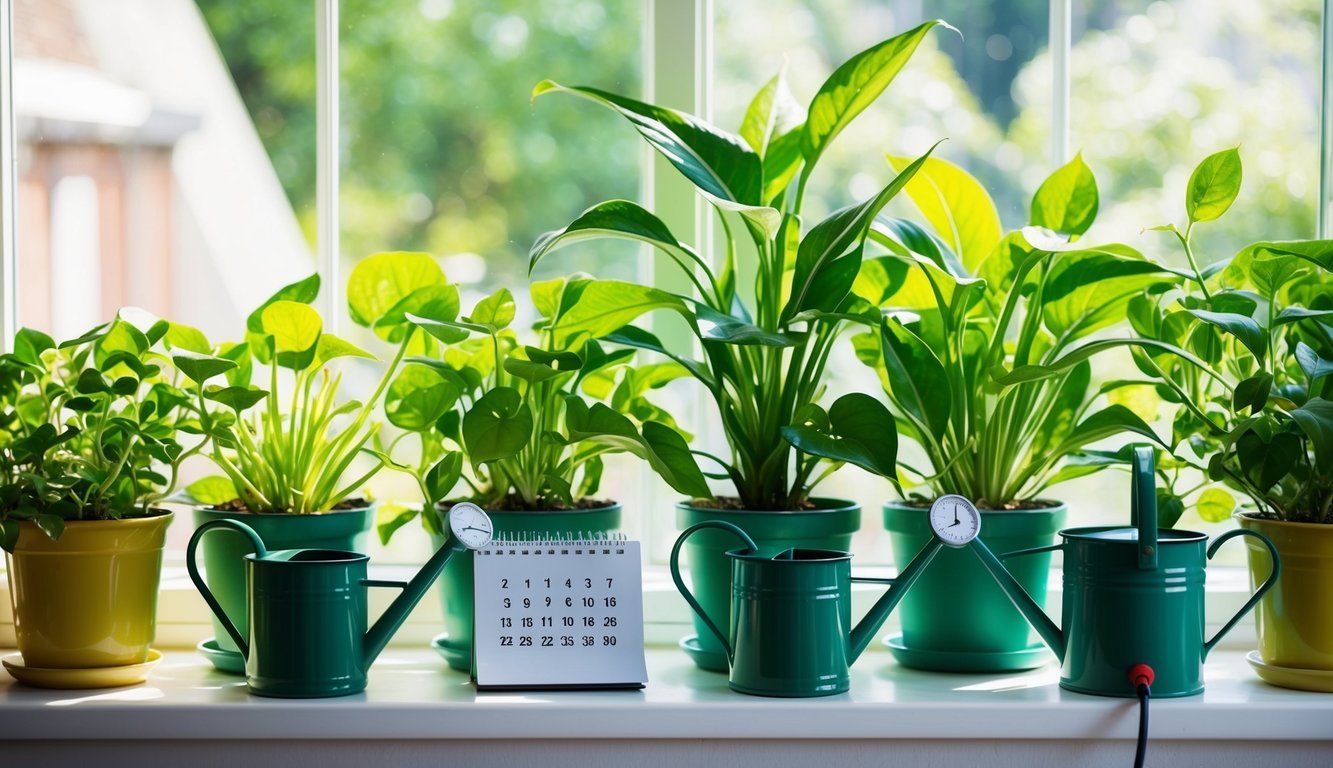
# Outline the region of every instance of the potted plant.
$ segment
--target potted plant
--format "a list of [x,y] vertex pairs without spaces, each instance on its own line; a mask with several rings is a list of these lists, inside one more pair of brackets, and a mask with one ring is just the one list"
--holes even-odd
[[[375,359],[371,353],[323,329],[323,320],[311,305],[319,291],[318,275],[282,288],[248,316],[245,341],[221,346],[217,355],[235,365],[224,373],[225,386],[209,390],[203,376],[215,374],[209,367],[192,376],[196,417],[192,427],[213,438],[206,454],[223,474],[198,479],[186,489],[196,502],[195,526],[217,519],[237,519],[254,528],[271,549],[306,548],[361,550],[374,518],[373,504],[364,494],[365,484],[384,464],[372,449],[379,426],[374,414],[413,341],[403,313],[409,310],[430,314],[446,281],[436,262],[424,254],[380,253],[361,260],[348,282],[348,305],[352,320],[398,342],[396,351],[367,397],[349,400],[342,390],[342,374],[333,372],[333,362],[347,357]],[[211,591],[244,633],[244,555],[250,553],[248,540],[239,535],[213,535],[202,541],[203,560]],[[215,636],[198,647],[219,669],[243,674],[243,661],[227,633],[215,621]]]
[[[1029,227],[1003,235],[994,203],[979,183],[961,169],[937,158],[929,159],[905,188],[929,226],[902,219],[880,219],[872,236],[888,253],[866,262],[854,290],[886,314],[872,317],[870,330],[852,337],[858,358],[878,372],[888,405],[860,392],[841,396],[827,412],[811,407],[787,433],[794,444],[808,452],[855,464],[887,478],[903,491],[897,469],[896,432],[913,442],[924,463],[901,462],[905,478],[924,489],[884,505],[884,523],[892,535],[895,562],[905,563],[930,537],[926,514],[931,501],[942,494],[963,494],[983,510],[983,534],[992,550],[1004,552],[1049,544],[1067,516],[1066,504],[1044,498],[1048,487],[1107,465],[1116,457],[1089,451],[1097,442],[1127,431],[1161,442],[1147,424],[1124,404],[1106,404],[1102,396],[1125,385],[1120,381],[1095,382],[1089,358],[1101,350],[1096,334],[1122,319],[1129,301],[1145,289],[1172,285],[1178,278],[1125,245],[1085,246],[1077,242],[1093,223],[1099,200],[1095,177],[1079,156],[1047,178],[1033,197]],[[888,642],[897,659],[907,666],[944,671],[1003,671],[1037,666],[1046,652],[1030,635],[1029,626],[969,551],[948,549],[937,557],[899,607],[903,633]],[[1012,560],[1010,566],[1030,596],[1044,600],[1050,554]],[[1051,375],[1029,375],[1056,358],[1072,362]],[[889,158],[899,168],[907,160]]]
[[[709,476],[730,482],[730,494],[702,494],[676,505],[681,527],[711,518],[737,523],[765,546],[847,549],[860,521],[860,507],[845,500],[812,497],[811,491],[829,470],[818,457],[786,443],[781,432],[822,395],[827,358],[846,317],[864,307],[851,293],[872,219],[924,164],[925,156],[906,166],[892,182],[871,199],[836,211],[813,225],[801,217],[806,191],[821,155],[842,130],[889,86],[929,31],[944,22],[930,21],[854,55],[826,80],[805,111],[794,99],[781,73],[763,87],[750,104],[738,135],[727,132],[692,115],[591,88],[539,82],[533,94],[566,93],[582,96],[621,115],[691,183],[716,214],[727,244],[717,264],[711,264],[693,247],[679,241],[659,218],[635,203],[616,199],[595,205],[566,227],[543,235],[531,250],[531,268],[559,248],[592,238],[626,239],[648,244],[673,261],[691,283],[691,291],[677,293],[649,286],[600,279],[589,285],[564,319],[565,326],[614,344],[653,351],[684,366],[716,404],[728,450],[725,456],[696,452],[714,466]],[[736,544],[717,530],[691,537],[686,549],[693,590],[709,615],[725,615],[729,607],[729,565],[722,553]],[[630,324],[645,314],[664,311],[680,316],[692,334],[687,345],[666,344],[647,329]],[[696,635],[682,639],[682,646],[703,669],[727,671],[723,648],[696,619]],[[753,293],[738,286],[740,275],[754,275]]]
[[[1172,439],[1180,457],[1164,476],[1166,498],[1177,511],[1192,505],[1205,520],[1220,521],[1234,514],[1241,526],[1264,533],[1277,547],[1283,566],[1277,585],[1261,602],[1255,618],[1260,650],[1249,659],[1263,678],[1282,686],[1333,691],[1333,618],[1327,609],[1333,600],[1333,582],[1321,576],[1333,572],[1333,359],[1333,240],[1258,242],[1245,246],[1234,257],[1205,267],[1198,266],[1191,243],[1195,225],[1217,219],[1231,206],[1239,191],[1243,170],[1237,149],[1209,155],[1193,172],[1186,193],[1187,222],[1183,230],[1171,225],[1157,227],[1174,235],[1190,265],[1185,282],[1171,294],[1138,296],[1130,305],[1129,318],[1139,338],[1149,343],[1136,352],[1135,361],[1167,402],[1176,405]],[[1248,547],[1250,575],[1256,585],[1268,577],[1273,566],[1266,548]],[[1241,496],[1240,512],[1231,491]]]
[[[178,440],[177,421],[185,416],[186,395],[177,385],[180,375],[171,366],[170,353],[199,347],[199,331],[152,318],[142,311],[126,309],[110,322],[57,346],[49,336],[29,328],[17,332],[13,352],[0,356],[0,545],[6,551],[20,662],[5,661],[15,676],[30,683],[60,687],[96,687],[140,682],[156,653],[151,651],[163,544],[173,514],[157,505],[174,489],[180,464],[207,444],[203,439],[186,448]],[[224,369],[235,364],[199,355],[191,358]]]
[[[678,492],[707,494],[707,483],[670,415],[647,400],[650,391],[686,374],[677,362],[631,366],[635,350],[608,350],[583,332],[566,332],[561,321],[592,281],[585,277],[535,282],[530,291],[538,315],[532,344],[525,344],[511,327],[518,309],[508,288],[486,296],[464,318],[408,316],[438,344],[429,354],[411,357],[388,390],[385,405],[386,418],[403,432],[387,448],[386,462],[410,436],[420,437],[421,450],[417,462],[393,464],[417,477],[427,510],[445,499],[463,481],[462,497],[486,508],[499,536],[577,536],[612,531],[620,525],[621,504],[597,498],[605,455],[626,451],[643,459]],[[453,669],[470,670],[472,661],[473,582],[470,551],[459,554],[441,576],[446,631],[432,643]],[[395,530],[415,517],[419,510],[408,509],[379,527],[386,542]],[[442,545],[444,532],[436,515],[421,515],[435,547]]]

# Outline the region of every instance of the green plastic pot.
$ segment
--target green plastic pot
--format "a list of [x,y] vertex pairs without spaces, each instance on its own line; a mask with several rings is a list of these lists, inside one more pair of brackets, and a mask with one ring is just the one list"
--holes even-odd
[[[888,645],[898,662],[910,668],[949,672],[1002,672],[1036,668],[1052,658],[1049,651],[970,548],[941,551],[903,599],[898,609],[903,633],[889,638]],[[980,536],[995,554],[1050,545],[1067,518],[1067,506],[1056,503],[1041,509],[983,511]],[[890,533],[895,563],[907,563],[931,540],[927,508],[890,501],[883,506],[884,524]],[[1049,552],[1007,561],[1006,566],[1024,590],[1044,607],[1051,557]]]
[[[214,520],[235,520],[245,524],[255,531],[270,549],[323,549],[365,552],[368,532],[374,521],[374,505],[358,509],[310,515],[280,514],[261,514],[196,507],[193,512],[195,528]],[[226,613],[233,618],[238,630],[244,635],[248,630],[244,557],[253,551],[249,539],[235,531],[213,533],[204,539],[200,548],[207,584]],[[214,637],[201,643],[198,650],[220,670],[234,674],[244,674],[244,659],[224,627],[213,617]]]
[[[474,606],[473,551],[459,552],[448,564],[439,578],[445,632],[434,639],[431,644],[452,669],[470,673],[472,666],[473,619]],[[584,536],[615,531],[621,525],[622,505],[616,504],[602,508],[583,510],[562,510],[518,512],[488,510],[496,538],[518,535],[528,535],[539,538],[563,535]],[[432,536],[432,549],[438,550],[443,544],[443,537]]]
[[[853,533],[860,528],[861,512],[859,505],[840,499],[812,498],[815,509],[795,511],[762,511],[728,510],[695,506],[688,502],[677,503],[677,524],[682,530],[708,520],[728,522],[744,530],[762,550],[778,551],[791,548],[849,551]],[[720,530],[703,530],[688,539],[684,546],[692,591],[704,612],[722,624],[730,614],[731,596],[731,561],[726,552],[736,548],[736,538]],[[727,652],[697,614],[694,618],[695,634],[681,639],[680,646],[701,669],[725,674],[729,671]]]

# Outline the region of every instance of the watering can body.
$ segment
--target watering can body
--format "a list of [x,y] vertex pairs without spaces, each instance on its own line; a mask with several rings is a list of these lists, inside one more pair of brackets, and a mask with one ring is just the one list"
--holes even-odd
[[[808,697],[840,694],[850,689],[849,668],[940,546],[933,542],[895,579],[864,579],[851,576],[850,553],[829,550],[791,549],[775,554],[762,553],[742,529],[722,521],[707,521],[684,530],[672,551],[671,574],[682,595],[726,649],[729,665],[729,688],[745,694],[778,697]],[[736,535],[748,546],[726,553],[731,562],[731,611],[724,624],[707,614],[682,581],[677,560],[685,540],[698,529],[719,527]],[[888,584],[889,588],[858,625],[853,625],[851,610],[851,584],[858,581]]]
[[[1196,695],[1203,690],[1203,664],[1209,652],[1272,586],[1273,578],[1261,586],[1242,607],[1211,639],[1205,639],[1205,565],[1223,543],[1238,536],[1256,536],[1273,551],[1270,541],[1252,531],[1234,530],[1221,535],[1209,546],[1206,534],[1157,527],[1151,450],[1140,446],[1135,452],[1132,527],[1088,527],[1062,530],[1060,544],[996,556],[978,541],[975,551],[1006,593],[1061,661],[1061,687],[1085,694],[1136,697],[1138,688],[1129,671],[1142,663],[1148,665],[1156,676],[1150,687],[1154,698]],[[1054,623],[1006,570],[1000,560],[1059,549],[1064,555],[1062,611],[1063,629]]]
[[[367,579],[368,557],[356,552],[319,549],[267,551],[256,533],[242,522],[218,519],[196,529],[187,549],[187,568],[199,591],[244,655],[247,681],[251,694],[289,698],[331,697],[357,693],[366,687],[369,667],[456,550],[446,543],[410,582],[382,581]],[[255,552],[245,556],[248,635],[242,635],[211,593],[197,569],[194,552],[203,534],[225,527],[249,538]],[[389,587],[403,590],[372,627],[368,618],[368,588]]]

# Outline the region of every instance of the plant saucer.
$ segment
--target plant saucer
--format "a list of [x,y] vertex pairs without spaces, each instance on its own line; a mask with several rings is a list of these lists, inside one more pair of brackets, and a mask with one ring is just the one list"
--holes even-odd
[[447,662],[449,667],[457,671],[470,672],[472,657],[470,647],[449,640],[448,633],[446,632],[438,635],[431,640],[431,647]]
[[695,663],[701,669],[714,672],[729,673],[729,668],[726,652],[719,652],[703,648],[697,635],[691,635],[683,638],[679,642],[679,646]]
[[144,682],[151,668],[161,660],[162,654],[157,650],[149,649],[146,660],[142,663],[119,666],[88,668],[43,668],[26,666],[20,653],[13,653],[0,657],[0,662],[12,677],[24,684],[42,688],[75,689],[122,687]]
[[913,648],[906,645],[900,633],[889,637],[884,641],[898,663],[905,667],[919,670],[970,673],[1014,672],[1038,668],[1054,657],[1043,643],[1038,642],[1018,651],[994,652],[976,652]]
[[1246,654],[1246,659],[1259,677],[1267,683],[1280,687],[1300,690],[1333,693],[1333,670],[1305,669],[1278,666],[1264,662],[1258,650],[1253,650]]
[[203,656],[210,661],[217,670],[228,674],[241,675],[246,675],[244,656],[237,651],[221,648],[216,638],[209,638],[202,641],[196,646],[196,650]]

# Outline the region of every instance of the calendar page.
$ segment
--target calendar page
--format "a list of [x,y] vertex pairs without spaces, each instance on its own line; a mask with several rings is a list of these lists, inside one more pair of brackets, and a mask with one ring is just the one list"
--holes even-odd
[[638,542],[610,537],[602,540],[495,542],[475,554],[474,677],[478,689],[508,689],[642,687],[647,681],[644,651],[640,547]]

